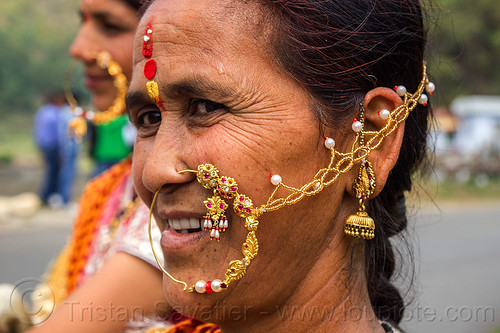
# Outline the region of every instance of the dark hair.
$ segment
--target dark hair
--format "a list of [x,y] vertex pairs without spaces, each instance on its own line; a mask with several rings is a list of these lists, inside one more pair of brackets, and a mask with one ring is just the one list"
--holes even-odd
[[[357,105],[368,91],[378,86],[391,87],[402,84],[411,92],[415,91],[422,78],[422,66],[425,43],[422,8],[418,0],[260,0],[277,17],[272,42],[275,56],[283,68],[311,94],[313,108],[320,120],[327,125],[338,128],[344,127],[358,110]],[[410,114],[406,121],[403,141],[399,158],[379,196],[369,201],[367,209],[376,222],[375,239],[365,242],[365,255],[366,277],[370,299],[375,312],[379,319],[400,323],[405,306],[402,297],[390,281],[395,269],[395,256],[389,238],[403,231],[407,225],[406,209],[404,192],[412,189],[412,174],[420,165],[426,153],[427,124],[430,113],[430,106],[419,105]]]

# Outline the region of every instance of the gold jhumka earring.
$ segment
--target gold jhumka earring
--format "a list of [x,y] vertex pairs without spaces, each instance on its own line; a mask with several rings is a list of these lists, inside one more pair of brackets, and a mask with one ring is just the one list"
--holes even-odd
[[97,112],[86,110],[79,106],[71,91],[70,85],[70,81],[76,62],[71,65],[66,75],[64,87],[66,99],[70,105],[70,109],[77,117],[71,120],[69,125],[70,129],[75,136],[80,137],[84,136],[87,131],[87,120],[97,125],[109,123],[125,112],[125,98],[128,86],[127,79],[118,63],[112,60],[110,53],[106,51],[102,51],[96,54],[96,60],[99,67],[107,71],[109,75],[113,78],[113,83],[116,89],[116,96],[114,100],[113,105],[106,110]]
[[[359,201],[359,206],[358,211],[354,214],[349,216],[346,222],[344,229],[345,234],[355,237],[366,239],[374,239],[375,224],[373,219],[366,213],[365,203],[373,193],[376,185],[374,172],[371,164],[368,160],[364,159],[361,162],[358,176],[353,184],[353,190]],[[359,145],[363,147],[365,138],[364,123],[365,116],[364,113],[364,104],[360,102],[359,120],[355,118],[353,120],[352,128],[354,132],[359,133]],[[384,116],[386,115],[386,111],[390,113],[388,110],[383,110]],[[378,116],[382,116],[380,112]]]
[[349,216],[345,225],[344,232],[348,235],[365,239],[374,239],[375,224],[373,219],[366,213],[365,203],[373,193],[376,185],[375,177],[371,163],[365,159],[361,164],[358,176],[353,185],[353,190],[359,201],[359,206],[358,211],[354,214]]
[[[182,170],[177,173],[196,173],[196,180],[205,188],[213,191],[213,196],[204,202],[207,212],[205,220],[206,229],[210,231],[211,238],[217,238],[215,230],[219,232],[227,226],[225,211],[228,206],[224,200],[233,200],[233,209],[237,215],[245,219],[244,226],[249,231],[242,247],[243,258],[231,261],[223,279],[215,279],[211,281],[200,280],[189,287],[186,282],[176,279],[165,269],[156,256],[151,235],[151,219],[153,208],[160,190],[155,193],[150,209],[149,220],[149,230],[150,242],[157,262],[162,271],[175,282],[184,286],[183,291],[203,293],[219,292],[227,288],[229,284],[242,278],[245,274],[250,263],[258,254],[259,248],[256,233],[259,223],[258,219],[262,214],[277,210],[288,205],[293,205],[307,196],[316,195],[326,187],[334,183],[341,175],[346,173],[353,168],[356,163],[361,162],[358,177],[352,187],[359,201],[359,207],[358,212],[348,218],[345,228],[345,234],[366,239],[373,239],[375,227],[373,220],[366,214],[365,201],[372,195],[376,186],[374,174],[371,163],[366,159],[371,151],[377,149],[386,137],[393,133],[396,128],[407,119],[410,112],[414,110],[419,103],[426,105],[428,98],[424,91],[433,94],[435,87],[428,79],[426,68],[427,63],[423,62],[422,79],[415,93],[408,93],[404,86],[398,86],[394,88],[404,102],[393,111],[385,110],[378,111],[378,116],[387,121],[386,125],[378,131],[364,131],[364,111],[361,104],[360,113],[360,120],[354,119],[352,126],[356,136],[349,152],[339,152],[335,150],[335,140],[327,137],[324,143],[325,147],[330,150],[331,158],[328,166],[319,170],[310,182],[298,188],[284,184],[281,176],[276,174],[271,177],[271,183],[276,186],[266,203],[260,206],[255,206],[250,198],[240,193],[237,185],[233,178],[219,175],[219,171],[212,164],[200,164],[196,170]],[[285,197],[275,198],[279,189],[283,189],[291,193]],[[150,40],[145,38],[146,43]]]

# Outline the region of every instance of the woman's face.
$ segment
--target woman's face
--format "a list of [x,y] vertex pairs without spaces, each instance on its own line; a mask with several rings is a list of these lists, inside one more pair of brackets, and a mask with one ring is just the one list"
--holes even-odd
[[112,106],[116,92],[112,78],[107,71],[98,66],[95,59],[97,52],[106,51],[110,53],[113,60],[118,63],[129,80],[131,79],[132,65],[133,43],[134,34],[138,23],[137,12],[123,1],[119,0],[82,0],[80,5],[81,25],[78,33],[70,49],[71,56],[83,62],[84,70],[85,84],[92,94],[92,103],[95,108],[102,111]]
[[[229,229],[221,234],[221,242],[210,240],[206,231],[184,234],[173,229],[174,221],[186,218],[201,219],[206,212],[203,201],[212,196],[211,191],[202,188],[192,173],[178,174],[180,170],[197,168],[198,164],[211,163],[217,167],[222,175],[233,177],[239,185],[239,193],[250,196],[256,207],[265,203],[275,188],[270,182],[270,174],[280,174],[286,184],[298,187],[311,181],[317,171],[329,164],[330,153],[324,146],[320,126],[311,109],[307,92],[273,62],[268,40],[269,32],[256,4],[227,0],[180,0],[176,1],[156,1],[146,13],[138,28],[134,57],[134,73],[127,100],[131,118],[138,128],[133,163],[134,182],[140,195],[149,206],[155,192],[162,188],[153,212],[163,232],[161,241],[167,270],[175,277],[191,285],[200,280],[222,279],[230,261],[242,258],[241,247],[247,232],[242,218],[237,217],[232,209],[228,208]],[[221,304],[228,304],[217,313],[231,311],[231,306],[243,306],[235,310],[257,312],[284,301],[307,277],[335,234],[343,232],[334,225],[345,185],[340,181],[316,196],[307,198],[296,204],[262,215],[257,233],[260,249],[243,279],[233,283],[224,292],[209,294],[184,293],[181,286],[165,278],[164,288],[170,303],[184,313],[215,321],[220,319],[203,317],[203,311]],[[159,67],[154,80],[159,83],[161,107],[156,106],[148,96],[143,69],[147,59],[142,55],[143,37],[149,23],[152,27],[153,58]],[[339,134],[327,132],[337,140],[339,149],[344,150]],[[282,196],[290,192],[278,192]]]

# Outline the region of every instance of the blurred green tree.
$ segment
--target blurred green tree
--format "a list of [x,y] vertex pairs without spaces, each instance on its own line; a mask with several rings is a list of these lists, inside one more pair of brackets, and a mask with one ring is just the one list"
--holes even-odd
[[430,10],[430,28],[428,54],[430,61],[430,72],[438,86],[438,104],[449,104],[453,98],[459,95],[477,94],[486,95],[500,95],[500,66],[496,64],[500,58],[500,0],[440,0],[432,2]]
[[1,47],[0,56],[0,114],[15,112],[27,112],[32,113],[42,102],[45,92],[62,88],[65,72],[71,60],[67,50],[78,27],[79,21],[77,13],[79,1],[55,0],[1,0],[0,5],[0,43]]

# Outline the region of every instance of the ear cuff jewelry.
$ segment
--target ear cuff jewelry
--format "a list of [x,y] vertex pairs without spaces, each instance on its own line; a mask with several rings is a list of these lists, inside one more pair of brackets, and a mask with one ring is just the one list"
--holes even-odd
[[[331,158],[328,166],[319,170],[310,182],[298,188],[284,184],[281,176],[277,174],[272,175],[270,179],[271,183],[276,186],[266,203],[256,207],[250,198],[240,193],[238,186],[234,179],[220,175],[218,170],[212,164],[200,164],[196,170],[183,170],[178,173],[196,173],[196,179],[205,188],[213,191],[213,196],[204,201],[207,212],[204,218],[204,228],[210,232],[210,238],[220,240],[220,233],[228,227],[227,218],[224,214],[229,205],[224,200],[233,200],[233,209],[237,215],[245,219],[244,224],[248,231],[246,239],[242,246],[243,258],[231,261],[223,279],[215,279],[211,281],[200,280],[188,287],[186,282],[175,279],[169,272],[165,270],[157,258],[158,264],[162,271],[174,281],[184,286],[184,291],[203,293],[219,292],[227,288],[231,282],[241,279],[246,273],[247,268],[258,253],[259,248],[256,232],[259,224],[258,219],[264,213],[277,210],[285,206],[295,204],[307,196],[315,195],[336,181],[340,175],[349,171],[356,163],[360,162],[360,167],[358,175],[353,185],[353,190],[359,202],[359,207],[356,213],[348,217],[343,231],[348,235],[365,239],[372,239],[375,234],[375,224],[372,218],[366,213],[365,204],[376,188],[376,181],[372,165],[367,159],[371,151],[378,148],[386,137],[390,135],[399,125],[406,120],[409,114],[418,104],[427,105],[428,97],[424,92],[431,94],[435,91],[435,85],[429,81],[426,70],[426,63],[423,62],[423,76],[415,93],[408,93],[406,88],[400,85],[393,88],[403,100],[403,104],[392,111],[383,109],[377,113],[379,117],[387,121],[386,125],[378,131],[364,131],[364,105],[360,105],[359,119],[353,119],[352,130],[357,134],[349,152],[343,153],[335,150],[335,140],[326,136],[324,143],[325,147],[330,150]],[[281,187],[290,193],[285,197],[274,198]],[[159,190],[155,194],[150,210],[149,231],[151,227],[151,215]],[[150,241],[155,255],[153,244],[150,232]]]
[[116,96],[114,100],[113,105],[106,110],[97,112],[84,109],[79,106],[71,91],[70,84],[71,77],[76,63],[69,67],[65,79],[64,87],[66,99],[70,105],[70,109],[77,117],[70,121],[69,127],[73,135],[79,137],[83,137],[87,131],[87,120],[97,125],[109,123],[125,112],[125,98],[128,86],[128,81],[119,64],[112,60],[110,53],[106,51],[102,51],[96,54],[96,61],[99,67],[107,71],[109,75],[113,78],[113,83],[116,89]]

